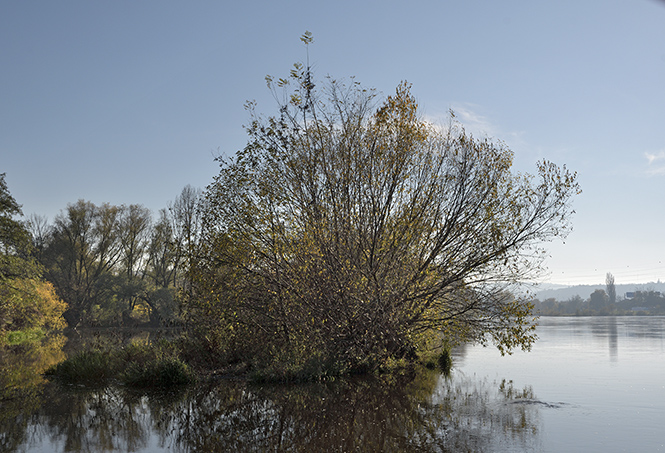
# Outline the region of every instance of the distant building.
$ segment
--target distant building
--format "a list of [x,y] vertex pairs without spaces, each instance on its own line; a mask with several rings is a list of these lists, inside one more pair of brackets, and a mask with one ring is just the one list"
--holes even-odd
[[626,292],[625,295],[625,299],[631,299],[635,297],[635,292]]

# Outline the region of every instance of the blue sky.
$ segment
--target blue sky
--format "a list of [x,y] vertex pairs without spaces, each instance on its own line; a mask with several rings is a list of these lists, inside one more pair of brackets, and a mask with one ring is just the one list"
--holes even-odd
[[218,171],[215,154],[231,155],[246,144],[244,101],[257,100],[259,112],[275,113],[275,104],[265,86],[264,75],[285,76],[294,62],[305,59],[305,49],[298,37],[307,29],[315,35],[309,58],[318,76],[355,77],[364,85],[389,95],[401,80],[408,80],[426,118],[441,122],[451,107],[472,132],[502,140],[515,152],[515,169],[534,172],[537,159],[548,159],[578,172],[584,193],[575,200],[574,230],[565,242],[550,245],[549,282],[569,284],[601,283],[610,271],[618,284],[665,280],[665,2],[653,0],[555,1],[416,1],[411,2],[379,1],[294,2],[46,1],[0,2],[0,170],[25,214],[37,213],[51,219],[68,204],[81,198],[98,203],[143,204],[155,212],[168,204],[186,184],[204,188]]

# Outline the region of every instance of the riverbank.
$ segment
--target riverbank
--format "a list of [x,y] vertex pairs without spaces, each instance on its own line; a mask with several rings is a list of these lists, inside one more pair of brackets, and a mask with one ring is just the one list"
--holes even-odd
[[449,349],[423,354],[414,360],[394,359],[373,370],[364,369],[340,371],[334,368],[324,368],[322,363],[307,363],[303,366],[293,365],[283,358],[268,364],[253,363],[249,360],[230,360],[226,357],[201,350],[196,344],[184,337],[180,336],[171,339],[163,338],[153,341],[140,340],[117,346],[112,342],[98,340],[89,346],[73,354],[66,360],[47,369],[44,374],[48,378],[65,384],[90,385],[100,386],[115,383],[128,386],[166,388],[210,380],[241,380],[256,383],[286,383],[323,381],[356,374],[396,374],[411,373],[419,366],[448,373],[452,365]]

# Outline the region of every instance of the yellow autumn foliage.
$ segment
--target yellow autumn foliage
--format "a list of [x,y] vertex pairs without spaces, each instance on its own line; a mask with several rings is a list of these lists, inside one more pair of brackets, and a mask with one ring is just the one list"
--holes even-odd
[[65,322],[62,316],[68,305],[57,296],[51,283],[37,279],[23,278],[7,279],[0,283],[0,296],[1,300],[0,311],[0,332],[6,332],[38,328],[49,330],[58,330],[65,327]]

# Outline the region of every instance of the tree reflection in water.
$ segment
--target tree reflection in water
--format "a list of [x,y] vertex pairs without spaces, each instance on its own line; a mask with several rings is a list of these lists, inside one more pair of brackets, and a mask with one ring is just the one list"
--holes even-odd
[[13,444],[7,451],[41,443],[63,451],[153,451],[158,450],[187,451],[497,451],[507,447],[522,450],[535,446],[539,440],[538,404],[514,404],[536,401],[530,389],[514,389],[511,383],[479,381],[459,373],[445,379],[436,372],[423,371],[414,376],[393,378],[370,377],[303,385],[279,386],[251,386],[243,383],[226,381],[184,389],[178,393],[156,394],[139,393],[117,387],[98,389],[64,389],[55,385],[47,385],[43,397],[44,405],[31,413],[16,414],[16,419],[23,417],[29,421],[24,427],[23,447]]
[[42,393],[43,379],[40,374],[47,368],[64,360],[64,354],[62,348],[65,342],[65,337],[61,335],[53,335],[40,340],[17,345],[0,347],[0,451],[14,451],[21,445],[29,441],[28,430],[31,415],[39,410],[43,402]]

